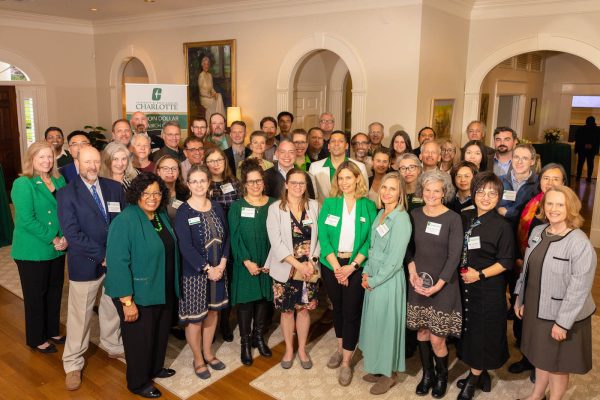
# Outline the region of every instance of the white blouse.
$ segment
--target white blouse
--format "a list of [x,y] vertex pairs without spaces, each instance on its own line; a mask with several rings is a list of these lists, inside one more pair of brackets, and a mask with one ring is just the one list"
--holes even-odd
[[350,212],[348,212],[347,205],[344,199],[342,218],[340,238],[338,246],[338,252],[352,252],[354,247],[355,232],[356,210],[356,202]]

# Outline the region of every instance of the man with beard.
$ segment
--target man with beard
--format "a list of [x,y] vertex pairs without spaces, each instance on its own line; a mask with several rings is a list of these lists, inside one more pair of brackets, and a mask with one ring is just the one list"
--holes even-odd
[[206,142],[218,147],[222,150],[225,150],[231,146],[231,138],[225,132],[225,117],[219,113],[215,113],[210,116],[209,120],[210,126],[210,135],[207,137]]
[[312,127],[308,132],[308,145],[307,154],[312,163],[313,162],[326,158],[329,154],[328,146],[324,145],[324,138],[323,131],[318,127]]
[[186,158],[181,164],[182,177],[184,181],[187,181],[187,175],[192,166],[197,165],[202,165],[204,158],[204,144],[202,140],[194,135],[189,135],[185,140],[183,146],[183,151]]
[[120,143],[127,147],[129,147],[131,141],[132,133],[131,127],[129,121],[125,119],[119,119],[112,123],[112,140],[115,142]]
[[294,119],[293,114],[287,111],[283,111],[278,114],[277,118],[277,122],[279,127],[280,133],[275,137],[278,142],[284,139],[291,139],[291,127]]
[[79,149],[76,160],[80,174],[57,193],[58,217],[62,231],[69,244],[67,251],[68,262],[69,288],[67,320],[67,335],[62,359],[66,375],[65,384],[67,390],[77,390],[81,385],[81,375],[85,361],[83,357],[89,347],[90,321],[99,289],[102,288],[98,312],[100,329],[100,341],[102,348],[108,352],[109,358],[124,358],[119,319],[116,309],[111,299],[104,292],[103,285],[106,269],[106,244],[109,225],[119,214],[126,205],[124,193],[120,184],[109,179],[98,177],[101,160],[99,151],[90,145]]
[[[296,156],[296,148],[294,144],[286,138],[279,143],[276,151],[277,161],[272,168],[267,169],[264,174],[265,195],[278,199],[281,198],[282,192],[284,188],[287,173],[294,167],[294,163]],[[307,191],[310,199],[315,199],[314,188],[309,174],[306,174],[307,180]]]
[[497,127],[493,134],[496,151],[493,158],[493,173],[499,177],[507,174],[510,169],[512,160],[514,146],[517,142],[517,136],[514,130],[509,127]]
[[381,144],[384,137],[384,126],[379,122],[372,122],[368,127],[368,135],[370,142],[370,147],[368,151],[368,155],[371,156],[379,147],[386,151],[390,150]]
[[333,114],[325,112],[320,115],[319,122],[319,127],[323,134],[324,144],[327,145],[330,139],[330,137],[334,130],[335,126],[335,120]]
[[64,137],[63,132],[60,128],[56,127],[50,127],[46,129],[44,136],[46,141],[52,145],[54,151],[56,164],[58,168],[60,168],[67,164],[72,163],[73,159],[71,155],[68,151],[63,148],[64,142]]
[[203,141],[205,140],[208,132],[208,125],[206,119],[203,117],[196,117],[192,120],[190,128],[191,130],[191,134],[197,137]]
[[427,126],[422,128],[421,129],[418,133],[418,138],[417,138],[420,145],[420,147],[413,149],[413,154],[414,154],[418,157],[420,156],[421,152],[421,145],[427,141],[435,140],[436,136],[436,134],[433,128]]
[[149,137],[151,142],[151,152],[155,152],[164,147],[164,141],[159,136],[152,133],[147,132],[149,125],[148,119],[146,115],[142,112],[138,111],[133,113],[130,122],[131,128],[134,133],[142,134]]
[[369,150],[371,143],[368,136],[364,133],[360,132],[354,135],[351,140],[351,146],[354,159],[364,163],[369,177],[372,176],[373,172],[372,165],[373,167],[372,157],[368,155],[370,150]]
[[242,121],[234,121],[230,127],[230,131],[231,147],[230,147],[224,151],[229,164],[229,169],[233,175],[236,175],[237,168],[241,163],[244,160],[251,154],[251,150],[244,145],[246,136],[246,124]]
[[441,148],[439,143],[434,140],[430,140],[422,143],[421,147],[421,152],[419,158],[423,165],[423,172],[437,169],[439,163],[441,159]]
[[266,146],[264,156],[265,159],[272,162],[274,161],[275,150],[276,150],[278,143],[275,137],[277,132],[277,122],[272,116],[268,116],[263,118],[260,122],[260,128],[267,136]]

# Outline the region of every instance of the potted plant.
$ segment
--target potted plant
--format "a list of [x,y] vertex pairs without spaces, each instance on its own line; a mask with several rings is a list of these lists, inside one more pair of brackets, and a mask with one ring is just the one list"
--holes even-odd
[[558,128],[549,128],[544,130],[544,138],[546,142],[546,143],[553,144],[557,143],[561,138],[563,131],[562,129]]
[[91,145],[100,151],[104,149],[108,143],[106,136],[101,132],[106,132],[106,129],[100,126],[95,126],[87,125],[83,128],[87,133],[90,139]]

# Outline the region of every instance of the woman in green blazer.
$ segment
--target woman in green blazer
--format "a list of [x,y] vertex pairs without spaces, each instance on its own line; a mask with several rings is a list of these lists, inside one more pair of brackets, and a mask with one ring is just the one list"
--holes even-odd
[[11,193],[12,200],[15,208],[15,224],[11,254],[18,267],[23,294],[25,310],[26,342],[32,348],[43,353],[53,353],[57,351],[53,343],[62,344],[64,340],[59,331],[61,298],[64,278],[64,254],[67,244],[60,229],[57,213],[56,191],[66,184],[64,179],[58,172],[54,164],[54,154],[50,143],[40,141],[32,144],[26,151],[21,177],[14,181]]
[[338,378],[339,383],[343,386],[349,385],[352,379],[351,358],[358,341],[364,290],[361,286],[361,264],[367,259],[370,242],[371,226],[376,217],[377,212],[375,204],[367,198],[367,185],[359,169],[353,161],[345,161],[338,167],[332,181],[331,198],[326,198],[319,216],[318,227],[321,251],[320,261],[327,268],[322,268],[322,277],[333,306],[334,329],[338,340],[338,348],[327,364],[332,369],[341,366]]
[[160,391],[152,385],[152,379],[169,377],[175,374],[175,370],[164,368],[164,362],[174,303],[179,295],[179,254],[177,241],[165,210],[169,197],[169,191],[162,179],[152,173],[146,172],[135,177],[126,193],[127,200],[131,205],[124,209],[110,225],[107,243],[106,260],[107,270],[105,284],[106,294],[112,297],[121,320],[121,329],[127,365],[126,377],[128,390],[143,397],[160,397]]

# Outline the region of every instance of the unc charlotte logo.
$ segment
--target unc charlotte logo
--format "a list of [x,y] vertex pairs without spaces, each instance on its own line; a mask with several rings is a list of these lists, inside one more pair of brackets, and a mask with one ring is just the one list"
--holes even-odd
[[158,101],[161,99],[162,93],[162,88],[154,88],[152,91],[152,100],[157,101]]

